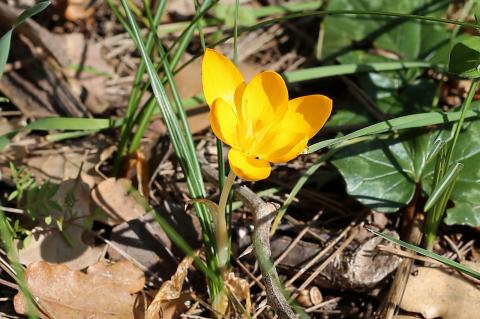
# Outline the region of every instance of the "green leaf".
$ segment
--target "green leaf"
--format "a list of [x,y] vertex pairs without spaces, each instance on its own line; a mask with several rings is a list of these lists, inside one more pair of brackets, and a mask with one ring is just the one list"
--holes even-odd
[[0,39],[0,78],[2,77],[4,68],[9,56],[10,46],[13,30],[21,24],[27,19],[34,15],[35,15],[42,11],[50,5],[51,1],[44,1],[36,4],[32,7],[27,9],[20,14],[15,21],[15,22],[11,29],[6,32]]
[[457,74],[463,77],[471,78],[471,79],[480,77],[480,37],[471,36],[466,39],[456,44],[453,48],[450,55],[449,71]]
[[0,150],[6,147],[10,142],[12,138],[16,136],[19,132],[27,130],[38,130],[42,131],[57,130],[63,130],[70,131],[74,130],[85,131],[96,131],[104,129],[113,128],[119,126],[122,122],[122,120],[105,119],[81,118],[72,118],[57,117],[53,118],[46,118],[35,121],[21,128],[0,136]]
[[389,62],[379,62],[351,63],[347,64],[323,66],[303,69],[286,72],[282,75],[288,83],[293,83],[334,76],[352,74],[374,72],[379,72],[403,70],[414,68],[429,68],[436,67],[432,63],[418,61],[406,62],[397,61],[395,62],[387,61]]
[[[422,23],[408,19],[388,19],[377,16],[373,17],[357,16],[327,16],[324,20],[324,39],[319,41],[317,49],[317,57],[329,60],[334,57],[340,56],[359,43],[370,44],[378,48],[399,54],[402,59],[410,60],[420,58],[426,58],[433,49],[441,45],[447,45],[448,34],[444,26]],[[425,0],[399,0],[395,1],[385,0],[337,0],[329,2],[326,8],[328,11],[341,10],[350,10],[403,13],[424,15],[434,17],[440,17],[448,7],[449,1]]]
[[[393,139],[368,141],[344,148],[335,155],[332,161],[344,178],[348,193],[367,206],[382,212],[394,212],[410,202],[417,184],[421,187],[422,193],[426,197],[433,192],[432,185],[434,170],[434,162],[431,155],[438,147],[437,140],[446,140],[451,134],[450,127],[447,126],[442,130],[405,134]],[[452,159],[462,164],[464,168],[458,175],[455,187],[451,195],[454,207],[448,209],[445,222],[451,225],[455,224],[468,225],[475,227],[480,226],[480,171],[477,166],[480,161],[480,119],[466,123],[466,127],[459,136]]]
[[[213,9],[213,15],[218,19],[224,21],[226,26],[230,27],[234,27],[234,16],[235,8],[234,4],[218,3]],[[240,6],[238,12],[238,16],[239,20],[238,21],[240,26],[250,26],[254,25],[257,21],[257,16],[253,7]]]
[[456,180],[459,174],[463,167],[463,165],[459,163],[454,163],[456,164],[452,165],[443,178],[432,192],[427,201],[424,207],[424,211],[429,211],[438,200],[445,192]]
[[10,44],[13,31],[12,29],[8,31],[0,38],[0,79],[3,74],[3,72],[6,62],[7,62],[10,49]]
[[409,202],[413,197],[416,185],[420,180],[425,168],[426,159],[430,151],[429,147],[434,144],[434,136],[430,134],[422,134],[413,138],[408,135],[393,139],[369,141],[344,148],[335,155],[332,162],[337,168],[345,180],[348,193],[366,206],[381,212],[395,212]]
[[47,215],[44,219],[44,221],[46,225],[50,225],[52,222],[52,217],[50,214],[48,217]]
[[41,12],[47,8],[51,3],[51,1],[42,1],[37,3],[33,6],[23,11],[16,19],[13,28],[17,27],[24,22],[29,18]]
[[468,267],[427,250],[408,243],[395,238],[376,231],[370,228],[366,228],[366,229],[378,236],[401,246],[407,249],[412,250],[422,255],[433,259],[453,268],[470,276],[476,279],[480,279],[480,273]]
[[[326,140],[310,145],[303,153],[311,153],[330,146],[346,141],[361,137],[376,135],[382,133],[390,132],[392,133],[403,129],[424,127],[458,121],[460,117],[460,112],[454,112],[444,113],[442,112],[429,112],[425,113],[421,113],[403,116],[374,124],[367,127],[363,128],[341,137]],[[477,117],[479,113],[472,111],[468,111],[465,118],[470,118]]]

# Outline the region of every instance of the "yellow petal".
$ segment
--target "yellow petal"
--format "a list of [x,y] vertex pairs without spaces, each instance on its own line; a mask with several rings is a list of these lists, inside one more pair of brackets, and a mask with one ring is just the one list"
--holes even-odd
[[257,135],[256,142],[251,146],[246,151],[270,162],[276,163],[287,162],[300,154],[303,149],[299,146],[308,144],[308,137],[309,125],[304,119],[302,115],[288,109],[281,118],[275,121],[274,125],[261,135]]
[[270,163],[264,160],[260,159],[256,159],[245,154],[232,148],[229,152],[228,156],[231,169],[235,172],[236,175],[245,180],[250,181],[255,181],[267,178],[270,174],[271,170]]
[[237,87],[244,82],[243,76],[233,63],[223,55],[212,49],[206,49],[202,63],[202,76],[203,92],[207,103],[210,107],[217,98],[221,98],[232,105],[235,103],[234,98]]
[[215,135],[221,140],[225,143],[232,146],[238,146],[239,144],[237,132],[238,119],[237,118],[235,107],[222,99],[218,98],[212,103],[210,110],[210,121],[211,127]]
[[306,127],[305,129],[307,134],[310,138],[314,136],[323,126],[329,117],[331,113],[332,109],[332,100],[326,96],[320,95],[310,95],[297,98],[289,101],[288,106],[289,110],[295,111],[297,113],[302,115],[304,120],[308,123],[308,132]]
[[237,111],[240,121],[244,127],[247,136],[251,136],[268,127],[282,116],[287,109],[288,105],[288,92],[284,80],[278,73],[270,71],[266,71],[255,76],[247,85],[243,93],[242,100],[242,104]]

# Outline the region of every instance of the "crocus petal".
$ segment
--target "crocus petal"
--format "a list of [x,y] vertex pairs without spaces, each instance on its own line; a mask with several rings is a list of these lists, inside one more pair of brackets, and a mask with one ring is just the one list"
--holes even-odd
[[314,136],[323,126],[329,117],[331,113],[332,109],[332,100],[326,96],[320,95],[310,95],[297,98],[289,101],[288,106],[289,110],[295,111],[297,113],[302,115],[309,127],[305,127],[305,132],[310,138]]
[[259,157],[274,163],[286,162],[298,156],[302,151],[308,142],[309,137],[308,135],[310,128],[308,123],[301,114],[289,109],[284,114],[280,119],[276,120],[274,124],[260,137],[255,145],[248,150],[251,153]]
[[244,82],[244,79],[240,72],[232,62],[223,55],[212,49],[206,49],[202,63],[202,79],[204,98],[210,107],[217,98],[221,98],[232,105],[235,103],[234,98],[237,87]]
[[270,175],[271,169],[270,163],[267,161],[249,156],[235,149],[231,149],[228,155],[230,167],[235,173],[236,175],[245,180],[250,181],[255,181],[267,178]]
[[232,146],[238,146],[237,129],[238,121],[235,108],[234,106],[220,98],[218,98],[212,103],[210,110],[210,121],[211,127],[215,135],[221,140],[225,143]]
[[288,105],[288,92],[284,81],[278,73],[270,71],[266,71],[255,76],[247,85],[243,93],[241,108],[236,110],[247,136],[251,136],[266,129],[282,116],[287,109]]

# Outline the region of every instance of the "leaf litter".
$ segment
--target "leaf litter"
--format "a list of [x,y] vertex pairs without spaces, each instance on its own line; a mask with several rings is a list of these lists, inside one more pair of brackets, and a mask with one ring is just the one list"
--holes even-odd
[[[25,274],[27,285],[34,298],[55,318],[79,319],[84,318],[114,319],[130,319],[143,318],[142,309],[143,311],[142,299],[137,293],[142,289],[145,281],[143,273],[127,262],[104,266],[98,266],[96,270],[85,273],[70,269],[63,264],[55,265],[43,261],[30,264],[27,268]],[[19,292],[14,299],[15,310],[21,314],[26,314],[26,305],[24,296]],[[126,282],[125,276],[130,277]],[[41,318],[48,318],[44,314]]]

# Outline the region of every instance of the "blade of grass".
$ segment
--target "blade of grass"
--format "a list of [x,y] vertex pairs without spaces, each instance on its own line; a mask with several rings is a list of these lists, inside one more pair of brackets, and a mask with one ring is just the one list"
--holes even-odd
[[388,235],[386,235],[368,227],[364,227],[369,231],[382,238],[399,245],[404,248],[411,250],[417,253],[435,260],[441,263],[454,269],[470,276],[476,279],[480,279],[480,273],[468,267],[449,259],[434,253],[430,251],[416,246],[395,238]]
[[[113,170],[114,176],[118,175],[122,159],[125,154],[125,150],[127,146],[134,124],[133,117],[134,119],[134,114],[143,95],[146,90],[142,90],[142,85],[143,77],[146,71],[146,66],[143,60],[141,60],[136,72],[125,115],[125,124],[121,127],[120,134],[120,140],[114,161]],[[146,49],[149,55],[150,54],[154,46],[156,34],[153,30],[157,29],[166,6],[166,0],[161,0],[159,3],[152,22],[153,26],[147,36],[146,45]],[[132,33],[127,23],[123,18],[121,14],[112,0],[108,0],[108,4],[113,11],[117,18],[127,31],[132,37]]]
[[[303,153],[311,153],[319,150],[354,138],[371,135],[388,132],[394,132],[403,129],[416,128],[459,121],[461,117],[461,112],[428,112],[422,113],[404,116],[381,122],[369,126],[358,130],[344,136],[337,138],[330,139],[310,145]],[[478,113],[473,111],[466,111],[464,118],[472,118],[478,116]]]
[[15,272],[15,279],[26,301],[28,312],[28,317],[32,319],[38,318],[38,311],[35,305],[34,299],[29,291],[24,275],[22,267],[18,260],[18,255],[14,246],[13,241],[13,234],[11,228],[6,217],[0,209],[0,229],[1,241],[6,252],[9,261],[12,268]]
[[446,160],[447,166],[451,162],[453,155],[454,150],[461,130],[463,126],[463,123],[466,117],[466,115],[470,108],[474,96],[478,89],[480,79],[476,79],[472,81],[467,97],[464,102],[460,114],[460,118],[458,122],[454,124],[452,138],[449,147]]
[[438,200],[453,183],[454,185],[459,174],[463,167],[462,163],[456,163],[452,165],[439,182],[435,189],[433,190],[424,207],[424,211],[429,211]]
[[336,151],[335,149],[331,149],[326,153],[321,155],[319,159],[305,171],[302,175],[297,181],[282,206],[279,210],[272,224],[271,231],[271,236],[275,235],[276,230],[287,210],[300,191],[309,179]]
[[55,117],[57,118],[47,118],[38,120],[20,128],[0,136],[0,151],[4,149],[18,133],[28,130],[48,131],[51,130],[80,131],[97,131],[105,129],[117,127],[122,124],[122,120],[104,119],[74,118]]
[[[188,146],[193,145],[185,141],[185,136],[181,133],[179,124],[170,104],[164,88],[148,55],[145,47],[142,41],[138,27],[135,20],[126,3],[126,0],[120,0],[125,11],[132,33],[135,43],[145,63],[155,97],[168,130],[170,138],[176,154],[179,160],[186,178],[187,184],[190,194],[194,198],[205,198],[205,191],[199,165],[195,155],[195,149]],[[207,258],[208,268],[217,270],[213,239],[212,221],[207,211],[203,205],[195,204],[202,227]],[[215,296],[222,288],[222,279],[218,277],[214,280],[208,280],[209,287],[211,295]]]
[[12,28],[5,33],[0,39],[0,78],[2,77],[4,68],[9,56],[10,46],[12,35],[15,28],[22,24],[26,20],[31,17],[39,13],[47,8],[51,3],[50,1],[42,1],[29,8],[23,11],[16,19]]
[[415,61],[411,62],[403,62],[382,62],[359,64],[347,64],[323,66],[291,71],[283,73],[283,76],[286,82],[291,83],[299,82],[334,76],[372,72],[380,72],[402,70],[417,68],[441,68],[441,66],[432,63]]

